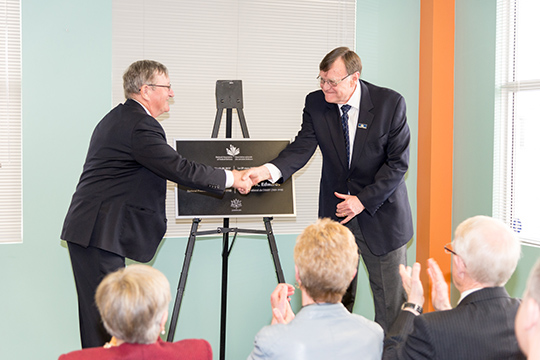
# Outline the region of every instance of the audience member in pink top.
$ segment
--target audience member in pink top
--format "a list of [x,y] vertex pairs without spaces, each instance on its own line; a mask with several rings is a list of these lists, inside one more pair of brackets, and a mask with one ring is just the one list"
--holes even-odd
[[161,272],[147,265],[132,265],[121,269],[106,276],[100,284],[96,293],[95,299],[106,330],[112,335],[112,340],[103,347],[89,348],[72,352],[60,356],[59,360],[109,359],[126,360],[171,360],[175,359],[190,360],[212,360],[212,354],[211,346],[206,340],[198,339],[188,339],[172,343],[161,341],[159,334],[164,334],[165,325],[168,315],[168,306],[171,299],[169,282]]

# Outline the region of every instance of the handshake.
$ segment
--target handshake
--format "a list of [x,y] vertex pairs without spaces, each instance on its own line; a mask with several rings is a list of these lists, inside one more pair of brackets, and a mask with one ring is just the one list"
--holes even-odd
[[257,185],[260,182],[271,178],[270,172],[266,166],[263,165],[261,166],[241,171],[233,170],[232,171],[234,179],[233,187],[238,190],[242,194],[248,194],[253,186]]

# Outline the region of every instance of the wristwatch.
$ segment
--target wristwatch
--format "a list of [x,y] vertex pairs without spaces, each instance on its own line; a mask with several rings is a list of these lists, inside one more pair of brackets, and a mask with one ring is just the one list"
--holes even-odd
[[402,310],[405,309],[409,308],[412,309],[420,314],[424,313],[423,312],[423,308],[420,305],[408,302],[404,302],[401,308]]

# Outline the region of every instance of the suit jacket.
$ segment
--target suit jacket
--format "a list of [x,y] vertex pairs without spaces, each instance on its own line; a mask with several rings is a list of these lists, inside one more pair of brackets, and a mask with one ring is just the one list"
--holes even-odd
[[182,340],[174,343],[164,342],[160,339],[156,343],[150,344],[138,344],[124,343],[118,346],[108,348],[98,347],[85,349],[71,352],[60,356],[59,360],[136,360],[212,360],[212,352],[210,344],[206,340],[198,339],[192,339]]
[[360,110],[352,154],[350,168],[347,163],[346,150],[338,105],[326,102],[324,94],[321,90],[310,93],[306,98],[301,129],[292,143],[288,145],[272,163],[280,169],[284,181],[306,164],[319,145],[323,157],[323,161],[319,195],[319,217],[326,217],[338,220],[335,214],[337,204],[342,201],[335,196],[334,192],[356,195],[365,207],[364,211],[354,218],[358,222],[368,246],[375,255],[383,255],[406,244],[413,236],[412,217],[404,177],[408,169],[410,133],[406,120],[406,106],[403,97],[395,91],[373,85],[364,81],[359,81],[361,91]]
[[359,315],[349,313],[341,303],[335,304],[313,304],[302,308],[291,322],[287,324],[277,324],[264,327],[256,336],[252,353],[248,356],[248,360],[275,359],[313,360],[346,359],[380,360],[382,352],[383,330],[378,324]]
[[62,239],[87,247],[89,245],[142,262],[151,260],[166,230],[165,199],[167,179],[189,187],[197,188],[218,194],[224,192],[226,179],[224,171],[208,166],[191,162],[179,155],[166,141],[165,132],[157,120],[148,114],[140,104],[133,100],[128,100],[110,111],[97,125],[91,139],[85,164],[65,220],[61,235]]
[[517,339],[514,332],[514,320],[520,303],[518,299],[511,298],[503,287],[494,287],[481,289],[467,296],[452,310],[432,312],[417,316],[408,311],[402,311],[386,337],[383,359],[446,359],[450,360],[483,359],[525,359],[518,346]]

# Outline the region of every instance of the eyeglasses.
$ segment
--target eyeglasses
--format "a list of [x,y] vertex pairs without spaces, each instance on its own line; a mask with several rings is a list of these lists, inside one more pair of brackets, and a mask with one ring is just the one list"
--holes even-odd
[[169,89],[167,90],[170,91],[171,89],[171,84],[167,85],[163,85],[151,84],[146,84],[146,85],[154,87],[161,87]]
[[451,249],[452,245],[452,243],[449,243],[444,246],[445,253],[446,252],[448,254],[452,254],[456,256],[458,256],[458,254],[454,251]]
[[349,74],[347,75],[341,79],[338,80],[332,79],[327,80],[322,78],[320,75],[317,77],[320,87],[323,87],[325,83],[329,84],[331,87],[335,87],[344,80],[348,77],[352,75],[353,74]]

